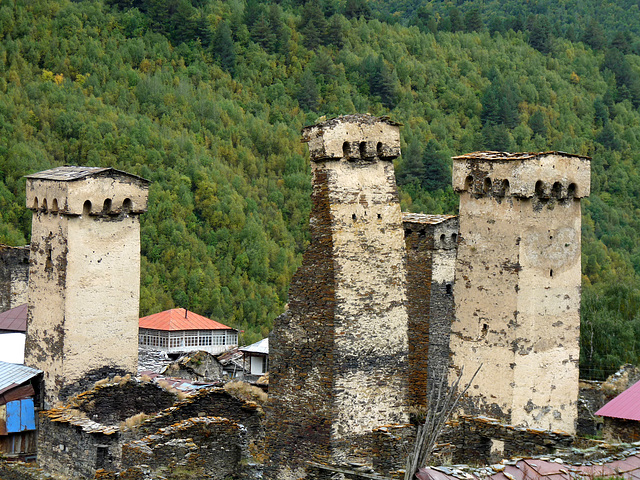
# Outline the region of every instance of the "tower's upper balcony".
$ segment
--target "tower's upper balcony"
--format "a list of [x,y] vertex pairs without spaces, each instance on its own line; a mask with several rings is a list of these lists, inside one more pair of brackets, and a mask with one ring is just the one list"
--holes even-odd
[[302,132],[303,142],[307,141],[312,161],[335,160],[343,159],[354,162],[361,161],[392,160],[400,155],[400,143],[399,124],[391,121],[385,117],[376,117],[366,114],[355,114],[342,116],[304,128]]
[[456,192],[468,192],[477,196],[512,197],[530,198],[534,197],[563,199],[587,197],[590,193],[590,158],[561,152],[523,153],[491,152],[475,152],[453,158],[453,187]]
[[121,213],[140,214],[146,211],[149,185],[149,180],[111,168],[71,166],[63,166],[26,176],[26,206],[34,212],[44,212],[71,215],[117,215]]

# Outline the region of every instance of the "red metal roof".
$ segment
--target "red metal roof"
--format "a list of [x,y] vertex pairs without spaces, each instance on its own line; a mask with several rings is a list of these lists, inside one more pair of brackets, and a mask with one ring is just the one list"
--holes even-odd
[[25,303],[0,314],[0,330],[5,330],[24,333],[26,331],[27,317],[27,304]]
[[626,390],[613,399],[596,412],[595,415],[601,416],[640,421],[640,382],[637,382]]
[[139,328],[168,331],[197,330],[235,330],[230,327],[182,308],[177,309],[173,309],[161,312],[141,318],[139,319]]

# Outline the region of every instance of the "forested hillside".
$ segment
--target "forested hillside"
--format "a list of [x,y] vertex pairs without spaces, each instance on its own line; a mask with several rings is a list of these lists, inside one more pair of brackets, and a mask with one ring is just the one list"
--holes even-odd
[[[639,363],[640,347],[640,59],[636,32],[619,26],[636,24],[637,3],[614,20],[604,15],[616,11],[612,4],[598,12],[590,3],[561,2],[571,14],[555,20],[551,2],[534,3],[552,10],[537,11],[532,2],[486,3],[483,10],[467,2],[377,6],[361,0],[283,0],[280,4],[249,0],[0,0],[0,241],[18,246],[29,241],[30,213],[24,207],[24,174],[64,164],[113,166],[152,180],[148,213],[143,216],[142,316],[178,305],[244,330],[247,343],[266,335],[286,303],[288,283],[308,242],[307,223],[310,206],[310,173],[305,146],[300,144],[300,128],[322,117],[357,112],[387,115],[402,123],[403,155],[396,163],[404,210],[455,214],[457,199],[450,186],[450,156],[482,149],[525,151],[561,150],[593,157],[592,197],[584,202],[582,375],[601,376],[625,361]],[[599,32],[599,43],[589,41],[592,30]],[[522,24],[509,23],[518,11]]]

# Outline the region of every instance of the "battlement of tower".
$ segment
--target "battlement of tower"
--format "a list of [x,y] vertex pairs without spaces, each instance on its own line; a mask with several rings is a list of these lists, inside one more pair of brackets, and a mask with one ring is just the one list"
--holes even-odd
[[505,152],[475,152],[453,158],[453,188],[457,193],[468,192],[477,196],[512,197],[528,198],[537,197],[544,199],[553,198],[564,200],[571,198],[579,199],[590,195],[590,157],[575,155],[559,152],[523,153],[514,154]]
[[110,168],[63,166],[26,176],[26,207],[35,212],[40,212],[71,215],[118,215],[122,213],[133,214],[140,214],[146,211],[149,185],[149,180]]
[[399,130],[400,124],[391,121],[386,117],[379,117],[358,114],[342,116],[304,128],[302,132],[302,141],[307,143],[312,161],[335,160],[343,159],[352,162],[361,161],[392,160],[400,155],[400,135]]

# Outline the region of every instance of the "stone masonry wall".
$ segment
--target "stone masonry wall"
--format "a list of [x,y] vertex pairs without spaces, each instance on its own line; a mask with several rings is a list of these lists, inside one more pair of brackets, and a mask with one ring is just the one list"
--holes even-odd
[[49,472],[57,474],[67,478],[93,478],[96,470],[100,468],[113,469],[119,465],[123,440],[121,434],[115,429],[107,430],[109,434],[98,431],[91,433],[84,431],[82,427],[71,423],[58,421],[57,415],[45,413],[40,415],[38,435],[38,464],[43,467]]
[[451,351],[455,370],[465,367],[465,376],[470,376],[479,364],[484,364],[475,380],[463,405],[465,414],[491,416],[509,424],[545,429],[558,429],[573,433],[577,416],[579,344],[580,268],[580,198],[589,194],[589,159],[560,153],[534,154],[506,154],[491,152],[479,152],[454,158],[454,189],[460,193],[460,241],[456,268],[455,299],[455,319],[452,325]]
[[29,261],[29,247],[12,247],[4,245],[0,245],[0,313],[16,307],[27,302]]
[[214,417],[198,417],[185,420],[157,431],[153,434],[123,445],[122,468],[124,470],[141,465],[146,465],[148,469],[162,473],[170,472],[177,467],[181,468],[193,478],[207,478],[217,480],[225,480],[240,473],[242,460],[247,458],[246,430],[236,423],[224,418]]
[[[488,464],[506,458],[552,454],[556,449],[569,447],[573,441],[573,437],[565,432],[530,429],[504,424],[497,420],[485,417],[461,416],[449,422],[438,442],[447,443],[454,447],[452,451],[453,455],[452,462],[462,464]],[[496,445],[500,445],[500,449],[496,451]]]

